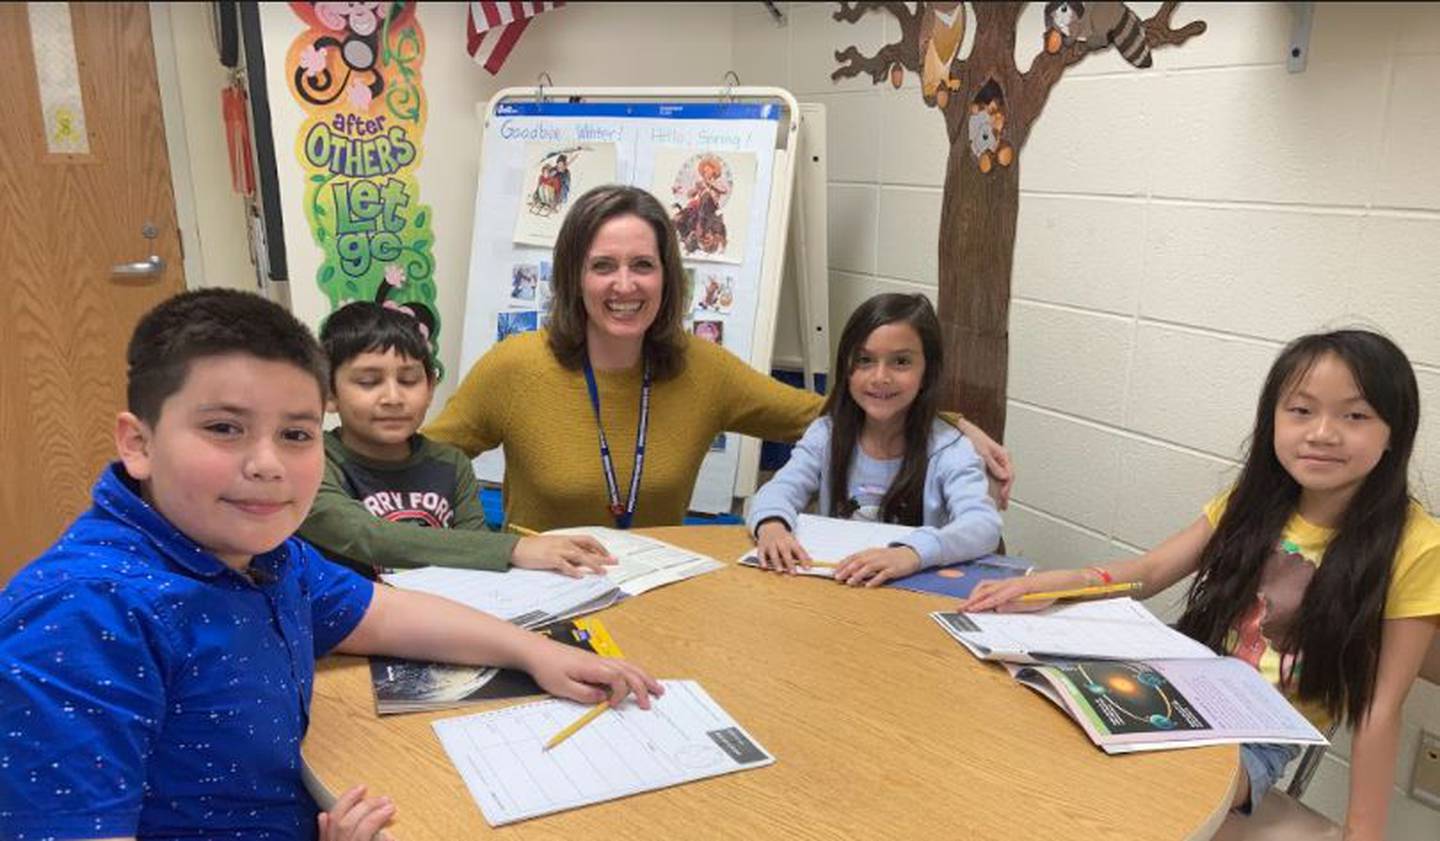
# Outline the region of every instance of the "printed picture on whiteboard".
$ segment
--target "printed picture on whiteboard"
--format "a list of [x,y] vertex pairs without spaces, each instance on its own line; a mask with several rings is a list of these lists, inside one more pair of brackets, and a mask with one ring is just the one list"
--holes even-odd
[[498,319],[496,341],[501,342],[513,334],[536,331],[538,327],[538,312],[533,311],[503,311],[498,314]]
[[756,165],[754,153],[705,151],[661,146],[656,152],[654,192],[668,207],[677,230],[683,254],[687,258],[738,263],[743,261]]
[[720,321],[708,320],[695,320],[692,330],[694,335],[703,340],[719,345],[723,344],[724,323]]
[[686,299],[685,297],[686,304],[684,313],[687,319],[698,301],[698,290],[696,285],[697,277],[697,272],[694,267],[686,266],[684,270],[686,281],[685,285]]
[[517,216],[514,239],[518,243],[552,247],[565,214],[573,200],[595,186],[614,182],[616,177],[616,151],[613,143],[563,144],[528,142],[526,147],[521,196]]
[[731,314],[734,306],[734,278],[731,274],[710,270],[700,270],[698,282],[695,287],[694,310],[698,313]]
[[551,263],[542,260],[539,264],[539,281],[537,286],[539,310],[543,317],[549,315],[553,294],[551,283]]
[[537,302],[538,288],[540,281],[540,266],[536,263],[518,263],[513,265],[511,276],[510,303],[512,307],[534,306]]

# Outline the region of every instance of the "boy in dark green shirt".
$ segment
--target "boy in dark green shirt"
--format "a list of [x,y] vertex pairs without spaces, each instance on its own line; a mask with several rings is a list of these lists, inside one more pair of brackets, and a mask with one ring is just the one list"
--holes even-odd
[[415,320],[403,312],[360,301],[333,312],[320,333],[329,360],[331,392],[326,409],[340,414],[341,426],[325,434],[326,465],[321,488],[299,534],[333,558],[373,578],[386,569],[434,565],[500,571],[512,565],[534,569],[552,569],[572,576],[601,571],[613,561],[599,542],[587,537],[540,536],[518,537],[487,530],[471,463],[459,450],[417,434],[434,394],[435,372],[428,345]]

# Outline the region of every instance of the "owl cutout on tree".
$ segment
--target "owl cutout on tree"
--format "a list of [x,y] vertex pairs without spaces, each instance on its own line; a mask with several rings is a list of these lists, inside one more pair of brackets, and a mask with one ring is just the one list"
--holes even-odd
[[[966,21],[963,3],[958,2],[931,3],[920,21],[919,46],[922,56],[921,78],[923,98],[926,102],[942,109],[946,107],[949,97],[959,86],[959,80],[951,75],[950,66],[958,52],[964,37]],[[896,83],[896,74],[899,64],[892,68],[892,83]]]
[[940,115],[949,153],[936,163],[936,179],[944,178],[939,230],[938,308],[948,358],[965,360],[963,365],[947,366],[941,386],[944,407],[959,410],[992,436],[1003,440],[1007,402],[1009,302],[1019,199],[1020,154],[1056,85],[1069,67],[1104,49],[1114,48],[1135,68],[1153,65],[1152,51],[1181,45],[1207,29],[1201,20],[1173,27],[1177,2],[1165,2],[1149,18],[1141,19],[1122,2],[1085,3],[1065,1],[1045,4],[1043,42],[1023,67],[1024,56],[1017,57],[1017,26],[1024,2],[842,2],[832,18],[849,24],[874,11],[893,17],[898,37],[867,56],[854,45],[835,50],[834,81],[867,74],[876,85],[888,81],[900,89],[907,71],[920,77],[922,102]]

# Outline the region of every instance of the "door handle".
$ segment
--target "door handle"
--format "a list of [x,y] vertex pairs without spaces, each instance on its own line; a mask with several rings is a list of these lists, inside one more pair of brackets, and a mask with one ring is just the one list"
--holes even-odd
[[117,264],[112,267],[112,275],[129,278],[152,277],[158,277],[163,271],[165,267],[165,260],[158,255],[151,255],[148,259],[139,261]]

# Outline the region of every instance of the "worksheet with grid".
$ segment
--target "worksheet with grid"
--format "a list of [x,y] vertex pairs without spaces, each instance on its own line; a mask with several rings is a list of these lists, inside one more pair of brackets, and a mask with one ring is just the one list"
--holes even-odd
[[684,680],[662,680],[666,692],[645,712],[631,699],[606,712],[549,751],[541,749],[550,738],[585,713],[589,707],[571,701],[549,700],[433,722],[438,738],[491,826],[499,826],[551,813],[773,763],[774,759],[694,681]]

